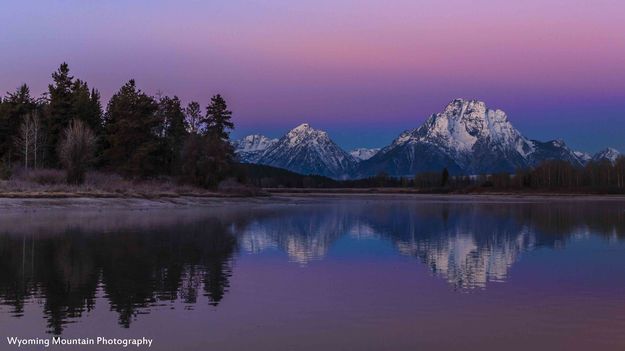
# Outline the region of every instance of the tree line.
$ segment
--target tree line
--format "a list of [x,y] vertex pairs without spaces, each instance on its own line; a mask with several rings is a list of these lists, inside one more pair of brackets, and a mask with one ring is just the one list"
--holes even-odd
[[444,170],[440,173],[426,173],[416,174],[412,185],[418,188],[465,191],[494,190],[563,192],[614,193],[625,193],[625,157],[621,156],[614,161],[606,160],[592,161],[581,167],[573,165],[567,161],[559,160],[546,160],[531,168],[517,169],[515,173],[503,173],[473,176],[451,176]]
[[231,120],[232,114],[224,98],[218,94],[213,96],[203,112],[199,102],[192,101],[185,106],[177,96],[150,96],[139,89],[134,80],[129,80],[112,96],[107,105],[103,108],[99,91],[83,81],[72,76],[67,63],[63,63],[52,75],[52,81],[43,97],[33,97],[28,86],[24,84],[0,99],[0,175],[6,178],[16,166],[26,169],[49,168],[66,168],[68,182],[78,184],[83,182],[87,166],[118,173],[129,178],[172,176],[186,182],[205,187],[213,187],[230,175],[235,158],[229,135],[234,126]]
[[48,332],[60,335],[71,320],[78,318],[95,307],[97,299],[98,289],[103,289],[110,310],[118,314],[118,323],[127,329],[138,315],[148,313],[152,305],[178,301],[187,304],[196,304],[204,295],[209,305],[217,306],[229,290],[232,259],[238,244],[232,230],[235,224],[246,225],[246,220],[209,218],[199,222],[139,231],[127,229],[114,230],[105,235],[95,235],[91,232],[75,228],[53,235],[0,236],[0,269],[3,273],[0,277],[0,306],[9,306],[12,315],[23,315],[30,300],[41,299]]
[[395,177],[382,172],[375,176],[356,180],[336,180],[321,176],[303,175],[268,166],[239,164],[235,167],[243,168],[248,182],[259,187],[271,188],[412,188],[420,192],[435,193],[458,192],[501,191],[528,191],[602,193],[625,193],[625,157],[621,156],[613,162],[607,160],[593,161],[581,167],[559,160],[547,160],[532,168],[519,169],[514,173],[506,173],[466,176],[451,176],[447,169],[437,172],[416,173],[414,177]]

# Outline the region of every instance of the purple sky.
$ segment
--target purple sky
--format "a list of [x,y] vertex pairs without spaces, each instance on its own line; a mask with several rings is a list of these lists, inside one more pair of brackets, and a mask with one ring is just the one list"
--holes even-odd
[[458,97],[483,99],[489,107],[505,110],[513,124],[531,139],[564,138],[572,147],[593,152],[610,145],[625,152],[625,3],[619,0],[527,0],[523,1],[449,0],[318,0],[314,1],[260,0],[132,0],[50,0],[46,1],[20,0],[0,5],[0,92],[10,91],[25,81],[37,95],[46,89],[52,71],[62,62],[67,60],[75,76],[86,80],[107,99],[127,80],[134,77],[141,88],[149,93],[177,94],[186,102],[194,98],[205,105],[211,95],[222,92],[235,112],[236,136],[258,132],[277,137],[303,121],[327,131],[344,148],[384,146],[403,130],[419,126],[429,114],[440,111],[451,99]]

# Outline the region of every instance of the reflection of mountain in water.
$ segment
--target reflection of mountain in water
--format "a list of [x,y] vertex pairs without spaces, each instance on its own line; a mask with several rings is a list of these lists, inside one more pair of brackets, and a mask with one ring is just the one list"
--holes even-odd
[[179,302],[193,305],[202,296],[216,307],[228,291],[234,256],[238,247],[253,254],[272,247],[286,252],[291,260],[303,265],[326,256],[331,246],[340,238],[388,240],[404,255],[415,257],[456,289],[485,288],[489,282],[506,281],[511,267],[525,251],[541,247],[561,248],[573,237],[600,235],[616,241],[625,236],[625,212],[621,204],[614,202],[570,202],[510,203],[432,202],[376,199],[372,200],[354,200],[312,201],[306,204],[258,206],[252,209],[237,207],[164,215],[132,214],[127,222],[111,215],[94,214],[95,221],[85,217],[53,222],[47,228],[42,225],[52,220],[44,212],[35,217],[0,218],[4,232],[0,234],[0,304],[11,306],[13,316],[23,316],[26,303],[41,303],[50,332],[61,334],[65,325],[93,308],[101,296],[118,315],[120,325],[127,327],[140,313],[147,313],[158,305]]
[[400,253],[416,257],[430,268],[433,273],[444,278],[454,287],[462,289],[483,288],[490,282],[501,282],[506,280],[510,268],[519,258],[523,252],[539,247],[561,247],[573,235],[593,233],[611,237],[619,237],[625,235],[625,214],[620,206],[609,203],[553,203],[549,202],[500,204],[496,203],[428,203],[408,202],[366,210],[376,215],[366,217],[373,228],[394,242]]
[[372,226],[385,236],[394,242],[399,252],[403,254],[417,257],[436,274],[444,278],[455,288],[469,288],[484,287],[488,282],[505,280],[509,269],[522,252],[533,248],[535,244],[534,234],[524,224],[519,222],[511,213],[495,213],[478,205],[464,204],[453,205],[441,203],[422,205],[400,205],[375,212],[376,216],[371,217]]
[[261,217],[251,222],[249,226],[239,235],[242,248],[246,251],[256,253],[271,248],[277,248],[287,253],[291,261],[304,265],[311,261],[322,259],[333,242],[348,231],[350,218],[344,214],[349,212],[348,208],[343,206],[319,207],[312,207],[304,206],[303,208],[291,209],[285,209],[274,214]]
[[322,206],[299,206],[269,213],[257,218],[242,232],[240,241],[244,250],[251,252],[259,252],[269,248],[279,249],[287,253],[292,261],[304,264],[312,260],[323,258],[334,241],[346,233],[354,238],[385,238],[392,241],[400,253],[416,257],[430,268],[433,273],[444,278],[454,287],[461,289],[483,288],[490,282],[502,282],[506,280],[510,268],[519,258],[523,252],[539,247],[561,247],[571,235],[596,233],[617,238],[625,232],[623,213],[616,207],[607,203],[587,205],[558,203],[469,203],[398,201],[338,202]]
[[485,287],[488,282],[502,282],[506,280],[509,268],[517,261],[521,252],[534,248],[534,237],[529,231],[521,231],[515,237],[505,238],[498,237],[496,233],[488,240],[478,242],[471,233],[449,233],[436,239],[413,242],[397,242],[398,251],[403,254],[416,256],[429,266],[434,273],[443,277],[452,285],[459,288],[468,288]]

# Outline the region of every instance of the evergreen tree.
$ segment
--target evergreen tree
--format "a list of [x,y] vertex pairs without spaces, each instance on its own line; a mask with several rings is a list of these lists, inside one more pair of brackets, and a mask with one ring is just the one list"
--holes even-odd
[[130,80],[109,100],[105,117],[105,133],[107,148],[104,152],[104,158],[106,166],[127,176],[146,176],[155,175],[159,169],[159,160],[158,153],[160,144],[159,134],[162,130],[162,126],[156,115],[158,104],[154,99],[136,88],[135,80]]
[[160,98],[158,102],[158,107],[157,116],[163,128],[162,133],[162,143],[163,149],[161,155],[163,158],[163,171],[170,174],[174,174],[179,172],[181,152],[187,132],[185,128],[185,115],[179,98],[175,96],[172,98],[166,96]]
[[224,140],[228,140],[229,136],[229,130],[233,129],[234,125],[231,121],[232,112],[228,110],[226,102],[221,95],[217,94],[211,98],[211,104],[207,107],[206,115],[202,122],[205,126],[207,134],[212,134]]
[[83,121],[98,137],[102,132],[103,127],[102,122],[102,109],[100,101],[100,93],[95,89],[90,90],[87,83],[78,79],[74,81],[72,88],[72,109],[74,118]]
[[72,89],[74,83],[73,78],[69,73],[69,67],[67,63],[62,63],[56,72],[52,73],[53,83],[48,86],[49,94],[49,104],[47,118],[47,136],[48,150],[47,155],[48,163],[56,168],[59,164],[56,150],[63,130],[68,126],[73,117],[74,110]]
[[233,149],[231,144],[213,136],[193,134],[189,134],[184,144],[182,152],[182,180],[200,186],[208,188],[214,188],[223,180],[228,176],[232,174],[234,162],[233,156]]
[[444,187],[448,185],[449,179],[449,172],[447,168],[445,167],[442,172],[441,177],[441,186]]
[[[234,161],[234,149],[229,141],[229,130],[235,127],[231,120],[232,112],[228,110],[225,100],[219,95],[214,95],[211,100],[211,104],[207,107],[206,116],[201,122],[199,130],[202,130],[202,134],[191,133],[185,143],[183,150],[182,165],[183,179],[203,187],[214,187],[232,173]],[[199,110],[199,106],[194,106],[193,109]]]

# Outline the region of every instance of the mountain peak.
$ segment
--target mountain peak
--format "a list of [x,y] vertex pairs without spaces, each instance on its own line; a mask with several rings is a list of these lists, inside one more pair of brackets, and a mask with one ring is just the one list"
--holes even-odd
[[415,134],[420,141],[428,141],[436,144],[445,149],[460,152],[466,152],[472,150],[476,144],[493,143],[503,148],[520,150],[523,155],[530,151],[528,142],[509,122],[505,113],[499,109],[493,110],[489,109],[484,102],[477,100],[455,99],[446,106],[443,112],[432,115],[423,126],[418,129]]
[[295,145],[304,142],[314,142],[315,140],[330,139],[325,131],[319,130],[313,128],[307,123],[303,123],[289,131],[286,136],[286,137],[291,145]]
[[613,163],[621,156],[621,153],[617,150],[613,148],[609,147],[595,154],[592,158],[595,161],[607,160]]
[[240,161],[245,162],[254,162],[261,156],[263,152],[277,142],[277,139],[271,139],[263,135],[257,134],[253,134],[244,137],[238,140],[233,141],[232,144],[235,149],[235,153],[239,156]]
[[446,112],[457,111],[462,111],[462,109],[472,108],[476,108],[482,110],[486,110],[486,106],[485,102],[475,99],[471,99],[457,98],[448,103],[444,111]]
[[605,148],[602,152],[614,154],[619,154],[621,153],[617,150],[611,147],[606,147],[608,148]]
[[[448,103],[441,112],[433,114],[420,127],[403,132],[389,145],[380,150],[372,149],[356,149],[348,153],[335,144],[325,131],[315,129],[307,123],[303,123],[292,129],[277,141],[258,136],[249,136],[238,144],[237,152],[241,160],[283,168],[303,174],[319,174],[339,179],[370,176],[383,172],[393,176],[412,176],[420,172],[439,172],[446,167],[453,174],[490,174],[502,172],[510,173],[518,169],[531,167],[547,160],[563,160],[577,166],[582,166],[590,160],[591,156],[571,149],[560,139],[543,142],[526,138],[510,123],[505,112],[499,109],[489,109],[484,101],[473,99],[457,98]],[[616,149],[608,148],[594,156],[593,160],[608,159],[614,163],[620,154]],[[243,151],[254,151],[247,154]]]
[[303,123],[299,125],[292,130],[304,130],[311,129],[310,125],[307,123]]
[[338,178],[343,178],[347,176],[348,172],[356,161],[353,157],[343,150],[333,142],[325,131],[314,129],[307,123],[303,123],[290,131],[273,145],[259,158],[257,162],[263,164],[288,169],[292,171],[304,174],[318,174]]
[[446,105],[442,112],[431,115],[423,125],[416,129],[402,133],[399,137],[369,160],[362,162],[361,174],[371,175],[383,170],[390,174],[403,176],[425,171],[437,171],[445,167],[452,172],[468,174],[511,172],[519,168],[526,167],[548,158],[568,158],[571,151],[560,142],[548,143],[535,142],[526,138],[511,125],[504,111],[497,109],[489,109],[483,101],[458,98]]

